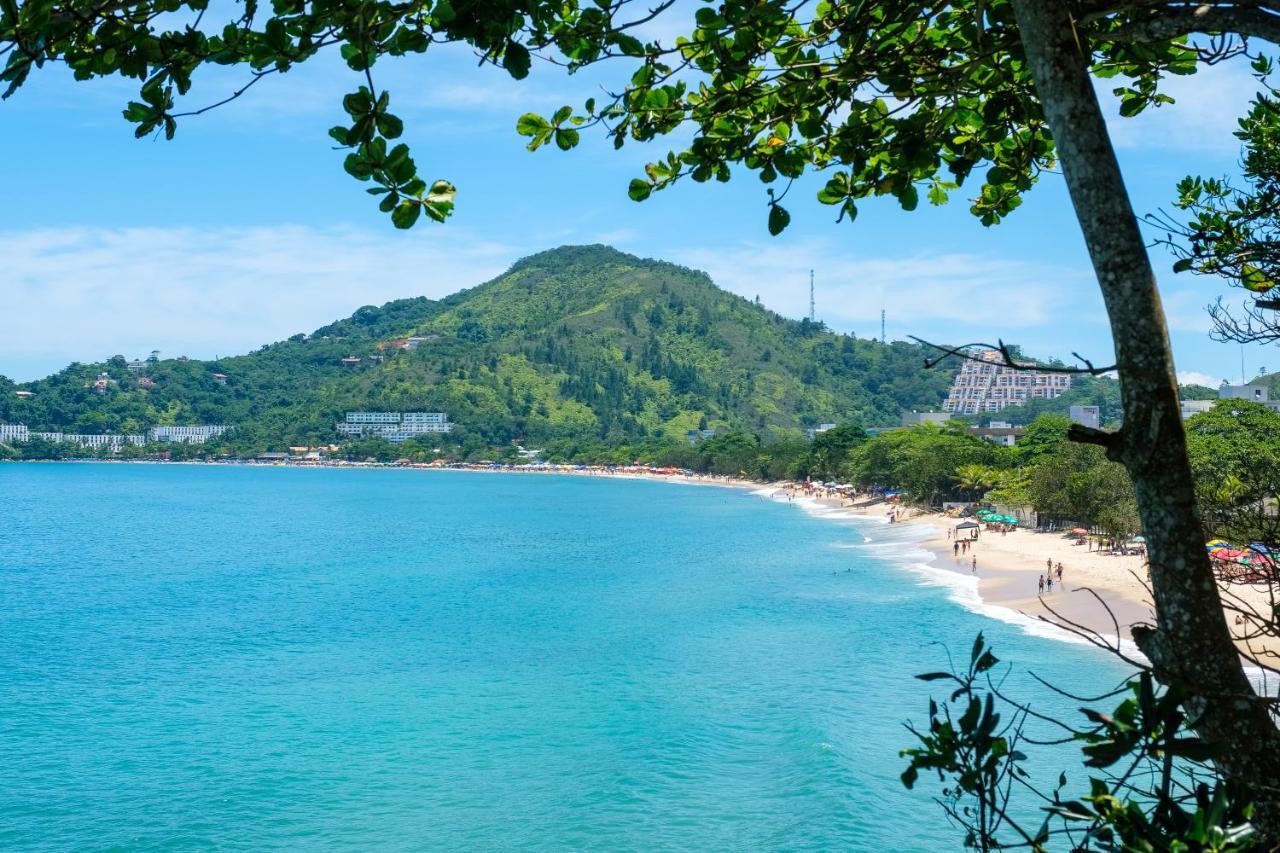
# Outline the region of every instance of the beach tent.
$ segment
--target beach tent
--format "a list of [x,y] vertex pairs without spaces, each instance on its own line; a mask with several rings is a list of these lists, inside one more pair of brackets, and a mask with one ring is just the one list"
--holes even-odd
[[957,530],[972,529],[981,528],[978,523],[971,521],[966,521],[959,524],[954,528]]

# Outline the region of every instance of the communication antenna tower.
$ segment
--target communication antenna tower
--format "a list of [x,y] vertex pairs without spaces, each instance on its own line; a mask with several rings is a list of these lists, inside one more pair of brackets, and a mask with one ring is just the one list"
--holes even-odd
[[882,309],[881,314],[881,343],[884,344],[886,343],[886,339],[885,324],[886,313],[884,309]]
[[812,324],[815,320],[815,304],[814,281],[814,272],[811,268],[810,272],[809,319]]

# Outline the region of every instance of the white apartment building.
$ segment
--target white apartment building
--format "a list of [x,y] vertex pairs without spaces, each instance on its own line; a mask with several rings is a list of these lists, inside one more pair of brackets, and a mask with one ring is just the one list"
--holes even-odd
[[940,426],[950,421],[951,415],[944,412],[914,412],[905,412],[901,417],[901,426],[906,427],[910,427],[922,425],[927,423]]
[[146,445],[146,435],[98,434],[61,434],[61,435],[60,441],[67,443],[73,443],[85,448],[96,448],[103,447],[118,448],[126,444],[141,446]]
[[393,443],[399,443],[424,434],[447,433],[453,428],[446,413],[437,412],[347,412],[344,421],[336,425],[337,431],[347,436],[381,438]]
[[1101,411],[1099,406],[1092,406],[1076,405],[1069,408],[1069,417],[1072,422],[1090,428],[1097,429],[1101,427]]
[[1000,353],[992,350],[973,354],[962,363],[943,408],[944,412],[969,415],[997,412],[1009,405],[1022,404],[1035,399],[1054,399],[1070,388],[1072,376],[1028,368],[1011,368],[1003,365]]
[[24,442],[30,439],[30,435],[28,429],[25,425],[19,424],[0,424],[0,442]]
[[434,412],[407,412],[402,414],[401,423],[405,425],[442,426],[448,426],[448,418],[444,413]]
[[220,436],[230,428],[223,425],[198,425],[196,426],[160,426],[151,428],[148,435],[150,440],[160,442],[200,444],[205,442],[211,438]]
[[1212,400],[1180,400],[1180,406],[1181,418],[1185,420],[1195,415],[1210,411],[1216,401]]
[[1280,401],[1273,401],[1269,399],[1269,386],[1257,383],[1251,383],[1240,385],[1231,385],[1224,382],[1218,390],[1219,399],[1245,399],[1263,405],[1275,411],[1280,411]]
[[398,412],[347,412],[345,418],[346,424],[400,424],[402,413]]
[[30,438],[40,439],[54,443],[70,443],[86,448],[93,448],[106,447],[117,449],[127,444],[138,446],[145,446],[148,438],[144,435],[104,434],[72,434],[60,432],[31,432]]

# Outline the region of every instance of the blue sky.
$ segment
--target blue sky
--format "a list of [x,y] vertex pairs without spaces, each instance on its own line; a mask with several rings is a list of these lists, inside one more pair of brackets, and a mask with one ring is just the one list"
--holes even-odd
[[[817,270],[817,314],[836,330],[878,335],[880,310],[887,311],[890,339],[913,334],[942,341],[1015,341],[1034,354],[1069,359],[1073,350],[1105,363],[1113,352],[1106,320],[1060,175],[1046,176],[1012,219],[986,229],[968,214],[963,190],[949,206],[904,213],[891,201],[868,203],[855,224],[836,224],[831,210],[811,199],[821,180],[802,181],[787,198],[793,224],[780,238],[768,237],[763,186],[745,171],[727,185],[681,184],[638,205],[626,197],[627,182],[667,145],[628,146],[619,152],[597,137],[572,152],[527,152],[513,125],[523,111],[549,112],[597,93],[607,69],[568,77],[546,65],[519,83],[454,48],[376,68],[426,175],[450,178],[459,187],[458,212],[449,224],[396,232],[342,167],[324,131],[342,120],[340,96],[360,83],[350,71],[330,60],[263,82],[244,99],[182,125],[174,142],[135,140],[120,112],[134,90],[121,80],[76,84],[58,70],[43,72],[0,108],[6,204],[0,206],[0,273],[5,309],[0,315],[0,374],[27,381],[75,361],[96,360],[113,354],[209,357],[243,352],[349,314],[359,306],[417,294],[437,297],[496,275],[524,255],[562,244],[597,242],[707,270],[719,284],[793,317],[807,312],[808,269]],[[1232,174],[1240,153],[1231,132],[1255,87],[1244,65],[1229,63],[1171,83],[1177,105],[1111,124],[1138,212],[1167,206],[1175,181],[1188,173]],[[1241,348],[1209,341],[1204,306],[1222,291],[1221,283],[1168,272],[1172,260],[1157,248],[1154,256],[1183,378],[1212,383],[1241,376]],[[236,78],[220,69],[197,80],[193,103],[216,100],[235,86]],[[1280,370],[1280,355],[1256,345],[1244,350],[1245,373]]]

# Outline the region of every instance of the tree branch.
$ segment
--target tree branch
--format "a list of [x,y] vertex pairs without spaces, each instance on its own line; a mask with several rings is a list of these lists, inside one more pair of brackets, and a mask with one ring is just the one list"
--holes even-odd
[[980,347],[986,350],[998,352],[1002,360],[995,363],[1008,368],[1022,370],[1035,370],[1041,372],[1074,375],[1101,375],[1113,372],[1117,369],[1115,365],[1104,367],[1095,367],[1092,362],[1075,352],[1071,354],[1086,366],[1079,368],[1048,366],[1032,361],[1019,362],[1014,357],[1009,347],[1001,340],[995,345],[978,342],[952,347],[935,344],[913,335],[908,335],[910,339],[923,346],[940,351],[941,355],[934,359],[925,359],[925,369],[932,369],[948,357],[956,356],[969,361],[993,363],[968,352],[971,348]]
[[1244,37],[1255,37],[1280,45],[1280,15],[1256,8],[1214,6],[1207,4],[1181,10],[1161,10],[1156,17],[1125,25],[1105,37],[1110,40],[1124,42],[1142,42],[1165,41],[1194,33],[1234,33]]

